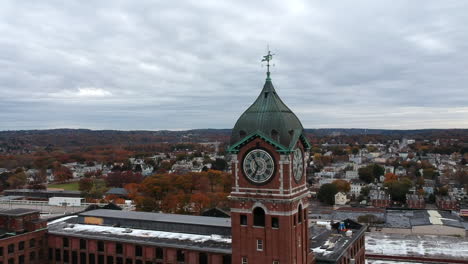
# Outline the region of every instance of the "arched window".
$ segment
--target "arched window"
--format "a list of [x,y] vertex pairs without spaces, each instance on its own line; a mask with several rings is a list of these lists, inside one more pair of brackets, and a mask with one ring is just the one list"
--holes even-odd
[[302,209],[302,205],[299,205],[298,212],[298,222],[301,223],[302,221],[302,213],[303,215]]
[[271,132],[271,135],[272,139],[276,140],[277,142],[279,139],[279,134],[277,130],[273,129]]
[[246,132],[242,130],[239,132],[239,134],[241,138],[246,136]]
[[254,226],[259,226],[264,227],[265,225],[265,212],[262,208],[258,207],[257,207],[253,210],[254,220]]

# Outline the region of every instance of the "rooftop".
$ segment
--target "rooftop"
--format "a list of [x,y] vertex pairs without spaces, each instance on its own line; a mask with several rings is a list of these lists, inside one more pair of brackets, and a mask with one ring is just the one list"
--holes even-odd
[[[176,231],[160,230],[150,227],[162,227],[159,225],[144,225],[148,228],[138,228],[126,226],[119,227],[107,225],[105,220],[103,225],[86,224],[84,218],[88,216],[97,217],[120,217],[132,220],[137,219],[158,222],[168,222],[170,227],[182,223],[188,224],[207,225],[210,223],[220,226],[224,226],[227,218],[215,218],[223,221],[216,222],[212,217],[199,217],[180,215],[172,215],[152,213],[134,212],[128,212],[109,210],[95,210],[88,212],[82,213],[76,216],[69,216],[59,219],[53,221],[48,224],[49,233],[54,234],[80,237],[92,239],[104,240],[124,241],[130,243],[137,243],[163,247],[183,248],[185,249],[200,250],[225,254],[231,254],[231,237],[222,235],[218,233],[216,228],[208,230],[214,231],[210,234],[198,234]],[[230,228],[230,218],[229,220],[229,230]]]
[[15,208],[17,209],[12,209],[0,211],[0,216],[21,216],[33,213],[39,213],[39,211],[38,210],[21,208]]
[[350,220],[344,220],[346,229],[351,231],[351,234],[348,236],[345,231],[338,231],[337,229],[331,228],[331,229],[326,227],[330,222],[322,222],[321,225],[314,225],[311,229],[311,242],[310,246],[312,249],[318,261],[319,260],[331,260],[335,261],[339,259],[341,255],[345,253],[347,248],[365,232],[365,226],[361,225]]
[[81,192],[79,191],[61,190],[45,190],[27,189],[11,189],[7,190],[4,190],[5,194],[10,193],[59,193],[76,194],[81,194]]
[[464,225],[463,220],[457,216],[450,213],[450,212],[439,210],[388,210],[386,216],[386,220],[385,227],[394,228],[412,228],[413,226],[434,225],[441,225],[454,227],[461,228],[465,228]]
[[172,223],[176,223],[196,225],[214,226],[221,227],[231,227],[231,222],[230,218],[221,218],[215,217],[197,216],[174,214],[167,214],[159,213],[143,212],[125,211],[111,210],[99,209],[81,213],[80,216],[104,217],[111,218],[127,219],[136,220],[150,221]]
[[437,257],[451,259],[468,259],[468,239],[455,237],[444,236],[422,235],[385,234],[384,233],[366,233],[366,254],[390,255],[399,256],[433,257]]

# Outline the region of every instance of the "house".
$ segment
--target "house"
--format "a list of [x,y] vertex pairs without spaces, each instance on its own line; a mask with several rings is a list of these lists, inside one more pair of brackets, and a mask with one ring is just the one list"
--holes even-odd
[[424,209],[425,207],[425,202],[424,197],[416,194],[407,194],[406,197],[406,203],[408,207],[408,208],[417,209]]
[[350,192],[353,196],[357,197],[358,196],[361,194],[361,189],[366,186],[366,183],[361,180],[357,179],[354,179],[350,181]]
[[357,170],[349,170],[351,171],[346,171],[345,176],[346,179],[355,179],[359,178],[359,175]]
[[346,194],[343,192],[338,192],[337,194],[336,192],[334,199],[335,197],[335,205],[345,205],[349,200],[347,198]]
[[445,210],[453,210],[455,211],[459,209],[459,204],[457,200],[454,197],[450,196],[443,196],[437,195],[436,198],[436,204],[438,208],[438,209]]
[[375,207],[384,208],[389,207],[391,203],[391,199],[390,195],[385,193],[385,191],[381,190],[371,190],[369,194],[369,196],[370,204]]
[[398,176],[405,176],[407,173],[406,169],[404,167],[400,166],[399,167],[395,169],[395,174]]
[[128,197],[128,191],[124,188],[111,188],[105,193],[106,197],[108,195],[113,195],[119,197],[117,198],[127,199]]

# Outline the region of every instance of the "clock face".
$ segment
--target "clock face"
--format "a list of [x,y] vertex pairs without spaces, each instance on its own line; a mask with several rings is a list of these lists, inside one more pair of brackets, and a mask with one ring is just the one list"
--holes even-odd
[[247,153],[244,159],[243,164],[243,169],[244,173],[248,180],[254,183],[258,184],[262,184],[267,182],[273,175],[275,167],[274,161],[271,155],[267,152],[261,149],[254,149]]
[[304,169],[303,162],[303,154],[301,150],[302,149],[297,148],[294,150],[293,159],[293,174],[296,181],[298,182],[302,179],[303,173],[303,167]]

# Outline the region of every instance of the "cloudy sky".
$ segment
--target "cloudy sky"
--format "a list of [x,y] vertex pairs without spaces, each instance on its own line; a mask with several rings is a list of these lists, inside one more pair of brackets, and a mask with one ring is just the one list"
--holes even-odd
[[69,1],[57,0],[27,1],[5,0],[0,2],[0,130],[63,128],[120,129],[124,130],[149,129],[232,128],[239,115],[255,100],[264,82],[266,69],[259,63],[268,43],[275,54],[272,76],[277,92],[308,128],[327,128],[331,127],[408,129],[419,128],[468,128],[468,1],[347,0],[299,1],[161,1],[149,0]]

